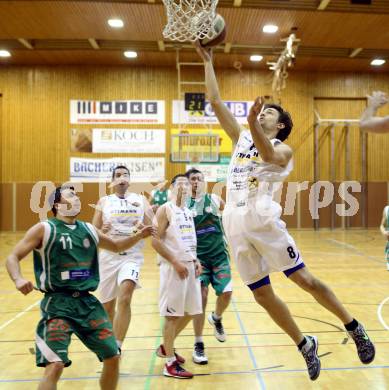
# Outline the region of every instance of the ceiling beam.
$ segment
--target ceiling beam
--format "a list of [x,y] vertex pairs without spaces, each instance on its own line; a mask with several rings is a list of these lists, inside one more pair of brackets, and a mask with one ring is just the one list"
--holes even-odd
[[98,50],[100,49],[100,47],[96,40],[97,39],[91,38],[88,39],[88,40],[93,49]]
[[364,48],[356,48],[352,50],[349,56],[351,58],[353,58],[357,56],[363,49]]
[[19,42],[25,47],[30,50],[33,50],[34,48],[31,43],[27,40],[23,38],[18,38],[18,42]]
[[321,0],[319,5],[317,9],[318,10],[325,10],[329,4],[331,0]]

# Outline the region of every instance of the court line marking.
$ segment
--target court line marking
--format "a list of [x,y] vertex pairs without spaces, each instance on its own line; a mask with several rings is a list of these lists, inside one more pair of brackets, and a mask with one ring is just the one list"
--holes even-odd
[[389,327],[386,323],[382,316],[382,309],[384,305],[389,299],[389,297],[387,297],[380,303],[377,309],[377,312],[378,318],[384,328],[389,331]]
[[[305,369],[268,369],[259,369],[247,371],[237,371],[215,372],[211,372],[210,375],[232,375],[253,374],[258,373],[259,370],[263,373],[281,373],[302,372],[306,373],[308,371]],[[346,367],[342,367],[322,368],[321,371],[351,371],[358,370],[381,369],[389,369],[389,365],[378,365],[376,366],[368,366]],[[130,379],[150,377],[153,378],[160,378],[164,377],[163,374],[154,374],[150,375],[146,374],[137,374],[133,375],[120,375],[120,379]],[[33,378],[31,379],[0,379],[0,383],[7,383],[30,382],[40,382],[42,378]],[[80,377],[60,378],[60,381],[73,381],[92,380],[96,380],[100,378],[99,376],[86,376]]]
[[154,351],[153,351],[149,365],[149,373],[148,371],[149,376],[148,376],[144,385],[144,390],[149,390],[151,385],[151,374],[153,373],[155,366],[156,358],[157,356],[155,351],[159,346],[161,343],[161,334],[163,326],[163,319],[161,316],[160,321],[160,332],[157,336],[156,338]]
[[2,330],[13,322],[21,317],[28,312],[33,308],[38,305],[41,301],[42,300],[39,300],[37,301],[26,308],[13,317],[12,318],[1,325],[0,326],[0,331],[2,331]]
[[232,306],[233,308],[237,319],[249,353],[252,362],[255,370],[256,376],[259,382],[261,389],[266,389],[266,387],[263,379],[259,371],[258,365],[257,364],[256,359],[249,341],[244,325],[240,317],[234,298],[231,299]]
[[345,247],[345,248],[353,250],[355,253],[368,259],[377,263],[383,264],[384,262],[384,260],[379,260],[379,257],[377,256],[372,256],[368,255],[363,252],[362,252],[357,248],[354,246],[350,244],[333,239],[327,239],[325,240],[334,243],[339,246]]

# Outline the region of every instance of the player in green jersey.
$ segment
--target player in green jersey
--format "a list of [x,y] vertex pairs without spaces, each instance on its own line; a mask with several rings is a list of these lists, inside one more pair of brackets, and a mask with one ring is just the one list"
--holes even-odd
[[204,351],[203,332],[205,317],[205,310],[207,302],[209,283],[214,289],[217,297],[215,310],[208,317],[209,323],[213,326],[215,336],[219,342],[224,342],[227,338],[222,323],[222,315],[228,306],[230,302],[232,291],[230,261],[221,221],[221,212],[224,206],[223,200],[214,194],[209,194],[205,192],[205,185],[203,173],[196,169],[192,169],[185,173],[192,187],[192,195],[189,206],[193,213],[197,238],[197,256],[201,263],[203,271],[200,277],[202,289],[203,307],[203,313],[194,317],[193,321],[195,336],[195,342],[193,354],[193,361],[198,364],[207,364],[208,360]]
[[387,241],[385,249],[385,255],[387,267],[388,272],[389,270],[389,206],[385,206],[384,211],[383,209],[383,214],[380,227],[380,230],[383,235],[386,239]]
[[38,223],[28,230],[25,236],[15,247],[6,262],[7,270],[17,289],[25,295],[34,290],[33,283],[23,278],[19,262],[33,250],[34,270],[37,288],[45,294],[40,306],[42,315],[36,331],[36,355],[37,365],[46,368],[38,390],[55,390],[64,367],[71,365],[68,355],[68,349],[73,332],[81,341],[103,361],[103,368],[100,380],[101,390],[111,390],[116,388],[119,372],[119,350],[112,330],[112,326],[102,305],[90,292],[96,290],[99,282],[98,246],[113,252],[120,252],[131,247],[144,238],[155,234],[155,229],[151,226],[139,226],[137,232],[126,238],[114,240],[94,228],[91,224],[76,220],[81,208],[81,203],[73,187],[58,187],[49,199],[55,218]]
[[170,184],[169,180],[164,180],[164,181],[156,185],[154,189],[151,191],[149,201],[151,205],[154,212],[156,212],[158,208],[170,200],[171,196],[171,192],[169,188]]

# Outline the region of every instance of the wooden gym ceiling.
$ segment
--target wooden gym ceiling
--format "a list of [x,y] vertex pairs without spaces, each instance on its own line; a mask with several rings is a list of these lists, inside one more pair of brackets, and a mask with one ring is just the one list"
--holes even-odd
[[[219,0],[218,11],[225,18],[228,29],[226,44],[220,45],[215,51],[215,66],[232,68],[235,61],[240,61],[244,68],[267,69],[266,62],[277,58],[284,45],[279,40],[288,36],[293,28],[301,42],[297,55],[296,70],[361,71],[389,72],[389,0],[372,0],[370,5],[351,4],[353,0]],[[9,58],[0,58],[0,64],[46,65],[69,64],[152,66],[174,66],[176,61],[176,45],[163,39],[162,32],[166,19],[164,7],[161,0],[94,1],[74,0],[70,1],[0,1],[0,49],[8,49],[13,55]],[[182,60],[189,61],[198,59],[190,45],[182,45],[180,51]],[[121,18],[125,24],[122,29],[113,29],[106,24],[109,18]],[[271,35],[262,33],[262,26],[269,23],[279,25],[279,32]],[[373,69],[369,61],[376,57],[387,59],[386,65]],[[123,56],[123,50],[134,50],[138,52],[138,58],[130,60]],[[259,63],[249,62],[249,54],[261,54],[265,59]],[[351,57],[354,49],[362,48],[355,57]]]

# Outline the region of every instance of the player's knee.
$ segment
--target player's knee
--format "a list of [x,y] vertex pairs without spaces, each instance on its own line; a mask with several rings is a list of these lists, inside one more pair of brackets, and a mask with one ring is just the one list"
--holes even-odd
[[274,292],[270,289],[268,289],[264,287],[261,287],[254,290],[253,289],[253,294],[255,299],[258,304],[264,307],[271,302],[271,300],[274,296]]
[[232,291],[226,291],[222,293],[221,296],[224,300],[229,302],[231,299],[232,295]]
[[45,375],[47,377],[56,380],[58,380],[63,372],[64,364],[63,362],[53,362],[46,366]]
[[302,277],[299,282],[300,287],[309,292],[314,292],[320,289],[321,285],[321,282],[317,279],[314,277],[310,275]]
[[103,362],[106,367],[109,368],[115,368],[119,366],[120,358],[119,354],[114,356],[106,359],[105,358]]
[[132,293],[127,292],[123,294],[121,294],[118,298],[118,304],[122,306],[128,307],[129,308],[131,304],[132,297]]

